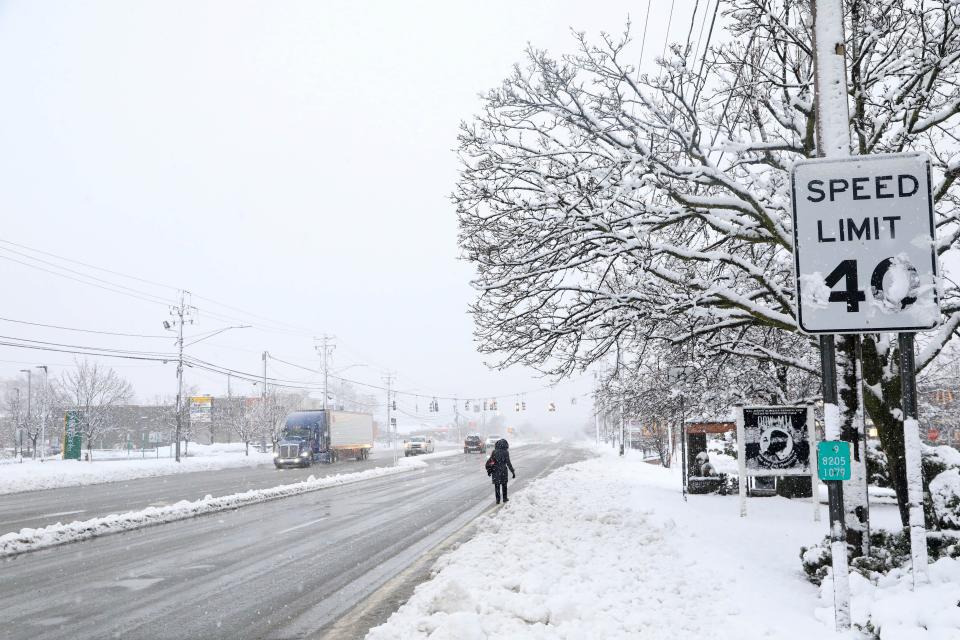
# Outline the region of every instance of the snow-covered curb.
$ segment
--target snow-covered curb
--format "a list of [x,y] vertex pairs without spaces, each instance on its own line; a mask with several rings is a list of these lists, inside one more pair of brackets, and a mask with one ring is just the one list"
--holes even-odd
[[197,501],[183,501],[163,507],[151,507],[138,511],[116,514],[64,524],[60,523],[37,529],[27,528],[0,536],[0,557],[6,557],[68,543],[175,521],[239,507],[297,495],[330,487],[407,472],[426,467],[426,463],[415,460],[402,460],[400,465],[393,467],[378,467],[360,472],[316,478],[312,476],[301,482],[218,497],[209,496]]

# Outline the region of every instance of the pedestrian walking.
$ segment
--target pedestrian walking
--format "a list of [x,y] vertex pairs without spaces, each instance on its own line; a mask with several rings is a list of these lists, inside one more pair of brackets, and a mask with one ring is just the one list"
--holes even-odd
[[495,495],[496,503],[500,504],[502,494],[502,499],[504,503],[508,501],[507,484],[508,486],[508,469],[514,478],[516,477],[514,468],[511,463],[508,449],[509,445],[506,439],[500,439],[496,443],[492,452],[486,463],[486,469],[488,474],[491,478],[495,488]]

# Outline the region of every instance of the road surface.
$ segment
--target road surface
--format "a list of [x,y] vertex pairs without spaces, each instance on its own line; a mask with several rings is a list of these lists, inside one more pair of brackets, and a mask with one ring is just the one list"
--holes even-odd
[[302,481],[311,475],[322,476],[355,472],[379,466],[391,466],[393,457],[390,451],[377,450],[370,459],[364,461],[346,460],[331,464],[316,464],[306,469],[291,468],[278,470],[271,464],[257,466],[194,472],[74,487],[69,487],[0,495],[0,534],[26,528],[37,528],[60,522],[88,519],[109,514],[142,509],[151,506],[162,506],[184,500],[197,500],[209,494],[214,497]]
[[[0,600],[4,638],[49,639],[123,638],[128,639],[245,638],[314,638],[418,558],[492,506],[492,488],[482,469],[481,456],[460,455],[431,461],[426,469],[324,490],[231,511],[31,553],[0,561]],[[536,476],[583,457],[581,452],[557,446],[528,446],[512,451],[519,478],[510,484],[514,492]],[[367,626],[381,621],[367,617],[356,635],[362,637]]]

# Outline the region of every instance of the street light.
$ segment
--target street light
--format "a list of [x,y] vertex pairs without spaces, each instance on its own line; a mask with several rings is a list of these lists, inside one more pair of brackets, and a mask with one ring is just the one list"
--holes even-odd
[[[28,432],[29,433],[30,424],[31,420],[31,389],[32,371],[28,369],[24,369],[19,371],[22,372],[27,373],[28,377],[28,387],[27,410],[27,417],[26,421]],[[33,450],[33,457],[36,458],[36,448],[34,445]],[[22,450],[22,443],[21,445],[21,452]]]
[[41,452],[40,457],[42,463],[45,459],[45,451],[46,447],[45,434],[45,424],[48,417],[48,408],[47,404],[49,401],[48,393],[49,389],[48,384],[48,367],[45,365],[39,365],[34,368],[43,370],[44,374],[43,399],[43,413],[41,417]]

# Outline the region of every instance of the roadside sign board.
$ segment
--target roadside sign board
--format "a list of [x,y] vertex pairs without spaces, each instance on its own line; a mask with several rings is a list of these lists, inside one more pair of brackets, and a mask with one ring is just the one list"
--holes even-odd
[[849,481],[851,477],[851,466],[850,443],[843,441],[820,441],[817,448],[818,478],[824,481]]
[[812,439],[811,434],[810,413],[807,406],[765,406],[761,407],[743,407],[742,420],[738,426],[738,437],[744,469],[748,476],[772,475],[778,476],[811,474],[810,452]]
[[65,411],[65,424],[64,437],[63,460],[71,459],[80,460],[82,448],[82,430],[80,422],[80,411]]
[[206,423],[208,424],[212,422],[212,416],[213,398],[210,396],[195,396],[189,398],[189,414],[191,423]]
[[[740,516],[747,516],[747,487],[749,479],[753,477],[756,489],[768,478],[786,476],[808,476],[815,485],[816,470],[816,460],[811,456],[814,440],[814,406],[773,406],[735,407],[735,421],[737,433]],[[814,489],[811,500],[815,521],[819,520],[819,504],[817,494]]]
[[797,162],[792,173],[795,274],[799,330],[808,333],[861,333],[883,331],[918,331],[933,328],[940,322],[931,184],[930,159],[922,153],[861,156]]

